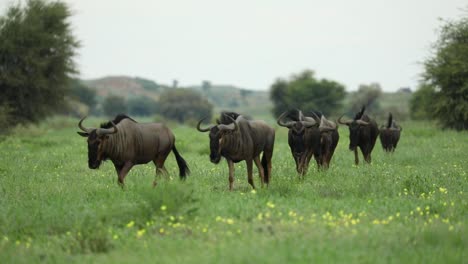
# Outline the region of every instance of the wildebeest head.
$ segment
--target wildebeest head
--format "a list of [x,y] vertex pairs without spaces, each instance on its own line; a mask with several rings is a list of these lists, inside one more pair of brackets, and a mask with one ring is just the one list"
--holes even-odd
[[324,115],[323,114],[320,120],[319,130],[321,134],[321,143],[325,139],[329,142],[331,142],[332,139],[330,138],[332,137],[330,132],[337,130],[337,125],[332,121],[326,119]]
[[233,121],[229,124],[225,124],[211,125],[206,128],[200,128],[201,123],[206,119],[204,118],[199,121],[197,125],[197,130],[201,132],[209,132],[210,144],[210,162],[217,164],[221,161],[221,152],[224,146],[225,140],[225,136],[235,132],[239,129],[237,124],[234,119],[229,116],[228,117]]
[[90,169],[98,169],[103,159],[103,146],[110,135],[118,132],[117,128],[113,122],[110,121],[112,128],[87,128],[82,125],[82,123],[86,116],[79,121],[78,126],[83,132],[77,132],[80,136],[87,137],[88,149],[88,165]]
[[[289,129],[288,136],[288,142],[290,146],[293,157],[295,159],[298,171],[304,171],[305,162],[306,158],[306,138],[305,136],[307,128],[310,128],[318,125],[317,121],[313,118],[305,117],[301,111],[297,111],[297,117],[291,117],[291,113],[285,112],[277,119],[277,124],[280,126],[285,127]],[[290,120],[286,121],[284,119],[288,116]]]
[[342,120],[343,114],[337,121],[338,123],[346,125],[349,127],[350,135],[350,140],[349,149],[351,150],[355,150],[359,143],[360,134],[362,129],[362,128],[366,127],[370,125],[368,116],[364,115],[365,107],[362,107],[361,111],[359,112],[355,115],[354,119],[350,120]]

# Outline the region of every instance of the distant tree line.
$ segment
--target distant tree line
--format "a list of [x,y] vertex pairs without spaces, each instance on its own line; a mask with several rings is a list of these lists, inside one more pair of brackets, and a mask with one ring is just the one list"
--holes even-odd
[[[177,121],[183,123],[189,121],[195,121],[205,117],[211,119],[213,106],[210,102],[201,96],[201,94],[192,89],[176,88],[170,88],[161,93],[158,100],[143,96],[133,97],[126,99],[121,96],[112,94],[104,98],[101,104],[96,104],[96,91],[83,85],[74,85],[75,97],[88,106],[88,112],[97,115],[104,115],[110,118],[120,113],[125,113],[134,116],[148,116],[159,115],[165,119]],[[80,116],[85,113],[79,113]],[[100,109],[96,108],[100,105]]]

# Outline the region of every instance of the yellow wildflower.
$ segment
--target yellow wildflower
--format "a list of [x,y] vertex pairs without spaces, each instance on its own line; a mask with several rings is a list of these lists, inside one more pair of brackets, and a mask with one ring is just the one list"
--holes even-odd
[[139,238],[145,234],[146,232],[146,230],[144,229],[139,230],[137,232],[137,236],[136,234],[137,238]]
[[263,215],[264,214],[260,213],[257,215],[257,219],[261,221],[263,219]]
[[129,228],[130,228],[134,226],[135,222],[133,220],[131,221],[126,225],[128,229]]

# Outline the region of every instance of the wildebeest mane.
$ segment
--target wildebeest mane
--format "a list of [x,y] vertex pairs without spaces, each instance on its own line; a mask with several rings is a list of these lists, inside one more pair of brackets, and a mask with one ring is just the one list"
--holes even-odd
[[222,124],[227,125],[232,123],[232,120],[236,120],[238,117],[242,115],[245,119],[250,120],[252,120],[252,118],[248,116],[240,114],[236,112],[230,111],[222,111],[220,115],[220,118],[216,120],[218,124]]
[[102,123],[101,122],[100,128],[112,128],[112,126],[111,122],[115,124],[113,125],[116,125],[121,122],[121,121],[125,119],[129,119],[137,123],[135,120],[124,114],[118,114],[114,119],[114,120]]

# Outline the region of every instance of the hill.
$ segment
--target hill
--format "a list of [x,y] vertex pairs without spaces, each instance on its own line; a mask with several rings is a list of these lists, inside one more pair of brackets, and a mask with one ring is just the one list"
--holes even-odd
[[110,76],[91,80],[83,80],[82,82],[88,87],[96,89],[98,96],[103,98],[113,94],[114,95],[122,96],[127,99],[136,96],[142,96],[149,97],[156,100],[159,98],[159,95],[163,90],[169,88],[166,86],[162,86],[151,80],[146,79],[137,77],[119,76]]
[[[250,90],[230,85],[205,84],[203,85],[196,85],[184,87],[185,88],[193,89],[199,92],[215,106],[215,111],[224,110],[229,110],[236,111],[253,115],[268,115],[272,105],[269,99],[268,91],[258,91]],[[104,98],[110,95],[117,95],[127,99],[142,96],[158,100],[161,93],[168,89],[175,89],[167,85],[159,84],[151,80],[138,77],[120,76],[109,76],[91,80],[82,80],[83,84],[96,90],[100,101]]]
[[[196,90],[212,103],[215,108],[215,113],[224,110],[230,110],[251,115],[257,118],[269,119],[273,118],[271,115],[272,103],[269,98],[269,91],[258,91],[246,89],[232,85],[212,84],[206,81],[201,84],[183,87]],[[90,80],[81,80],[85,85],[96,90],[100,101],[111,94],[121,96],[127,99],[142,96],[158,100],[161,93],[168,89],[175,89],[168,85],[160,84],[148,79],[138,77],[120,76],[108,76],[102,78]],[[381,107],[380,113],[374,113],[374,116],[385,121],[389,111],[399,120],[405,120],[409,115],[409,101],[412,94],[404,91],[400,91],[392,93],[383,92],[378,100]],[[343,112],[348,111],[351,97],[354,92],[349,92],[343,102]]]

